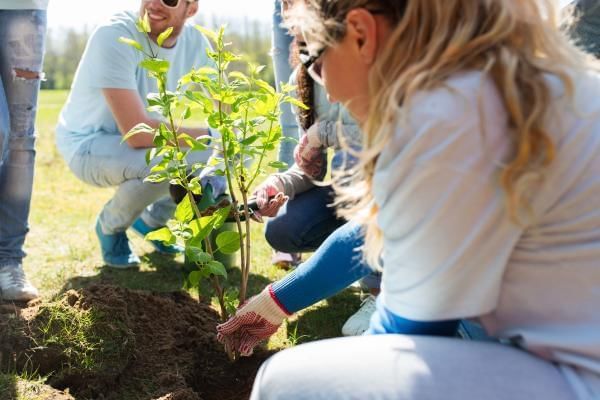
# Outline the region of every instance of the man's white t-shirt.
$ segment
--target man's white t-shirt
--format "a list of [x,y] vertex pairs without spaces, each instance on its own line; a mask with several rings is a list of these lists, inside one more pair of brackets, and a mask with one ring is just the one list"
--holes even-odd
[[94,31],[89,39],[75,75],[69,96],[60,114],[56,134],[57,147],[67,162],[71,160],[81,143],[97,135],[120,135],[115,119],[101,90],[107,88],[136,90],[145,104],[148,93],[158,93],[156,80],[148,75],[148,71],[139,65],[144,58],[143,54],[130,46],[119,41],[120,37],[134,39],[145,48],[152,46],[153,51],[158,53],[158,57],[168,61],[170,65],[167,75],[167,90],[174,91],[180,78],[192,69],[215,64],[208,57],[206,50],[211,47],[207,39],[190,24],[186,24],[177,39],[176,45],[171,48],[159,48],[155,43],[149,44],[145,34],[138,32],[135,24],[138,18],[138,14],[131,12],[123,12],[115,15],[106,23],[100,26]]
[[581,399],[600,398],[600,78],[594,74],[580,74],[574,78],[575,98],[568,97],[559,78],[549,76],[551,108],[545,125],[556,146],[556,158],[544,171],[542,181],[538,175],[531,175],[531,213],[521,227],[509,218],[500,179],[501,168],[510,156],[512,138],[503,104],[494,83],[479,72],[467,72],[448,79],[445,87],[418,94],[406,108],[411,111],[398,124],[393,137],[383,150],[377,162],[373,182],[374,199],[380,210],[377,221],[384,234],[382,301],[389,310],[402,317],[418,321],[434,321],[478,316],[489,334],[513,341],[529,351],[557,363]]

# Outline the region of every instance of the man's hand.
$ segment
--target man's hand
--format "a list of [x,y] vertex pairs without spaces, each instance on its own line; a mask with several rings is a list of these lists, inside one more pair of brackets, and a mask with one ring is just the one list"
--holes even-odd
[[216,199],[227,191],[227,181],[225,176],[217,175],[215,173],[217,169],[215,166],[208,166],[203,169],[199,176],[201,185],[204,189],[210,183],[212,190],[213,199]]
[[260,216],[274,217],[283,205],[288,200],[288,196],[284,192],[284,187],[280,179],[275,175],[270,175],[266,180],[257,187],[253,193],[253,195],[256,199],[257,205],[259,208],[256,213]]
[[227,351],[237,351],[243,356],[250,356],[255,346],[263,340],[267,339],[277,331],[284,319],[292,315],[283,309],[272,290],[271,284],[259,294],[251,298],[240,306],[235,315],[226,322],[217,326],[217,339],[225,345]]
[[297,165],[302,169],[304,173],[314,179],[322,179],[324,173],[327,160],[326,159],[326,152],[324,148],[321,144],[318,137],[318,124],[314,123],[309,129],[300,139],[299,143],[294,150],[294,159]]

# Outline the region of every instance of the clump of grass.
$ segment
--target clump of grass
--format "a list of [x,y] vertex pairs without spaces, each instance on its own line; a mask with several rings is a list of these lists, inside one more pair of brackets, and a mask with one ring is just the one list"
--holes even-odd
[[50,393],[53,389],[46,385],[47,377],[39,375],[36,371],[31,371],[28,367],[19,372],[15,371],[8,371],[5,373],[0,373],[0,400],[42,400],[51,398]]
[[295,321],[292,328],[290,322],[286,321],[287,340],[288,347],[292,347],[304,342],[310,341],[311,336],[306,334],[298,334],[299,321]]
[[96,373],[107,370],[119,369],[126,365],[130,356],[133,346],[133,334],[124,323],[114,316],[110,316],[100,310],[93,308],[85,309],[69,305],[68,296],[63,299],[43,305],[34,321],[33,338],[38,350],[45,350],[55,355],[61,362],[61,370],[58,375],[74,373],[80,374],[91,373]]

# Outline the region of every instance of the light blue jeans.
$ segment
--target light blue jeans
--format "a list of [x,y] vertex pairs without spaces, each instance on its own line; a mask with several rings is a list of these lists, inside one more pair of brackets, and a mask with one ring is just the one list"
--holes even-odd
[[[133,149],[125,143],[121,143],[122,136],[117,133],[103,133],[89,139],[82,143],[68,166],[78,178],[89,184],[99,187],[117,187],[116,193],[104,207],[99,216],[100,223],[104,232],[108,234],[125,231],[140,215],[148,226],[156,227],[163,226],[172,216],[176,206],[169,196],[169,182],[155,184],[142,182],[150,173],[151,167],[159,162],[159,159],[154,159],[150,165],[146,164],[145,155],[146,149]],[[188,157],[188,163],[207,162],[211,150],[202,152],[193,152]]]
[[[24,256],[23,245],[29,229],[28,222],[32,192],[35,156],[35,142],[36,136],[34,128],[44,51],[46,28],[46,10],[0,10],[0,267],[10,264],[20,263]],[[38,78],[23,78],[16,75],[18,70],[36,73]]]
[[[275,0],[274,5],[272,28],[273,28],[272,39],[272,54],[276,86],[278,91],[281,89],[281,82],[288,83],[292,70],[289,60],[290,56],[290,46],[292,42],[292,38],[285,28],[281,27],[282,20],[281,13],[281,0]],[[283,137],[298,139],[299,133],[296,118],[289,103],[283,103],[280,108],[281,112],[280,121]],[[279,155],[278,160],[284,162],[290,167],[294,164],[293,151],[295,147],[295,142],[285,140],[280,142]]]
[[510,346],[496,343],[470,341],[450,338],[398,335],[371,335],[317,341],[290,348],[276,354],[264,363],[256,377],[250,400],[340,400],[344,399],[379,400],[410,400],[433,399],[458,400],[469,399],[510,400],[575,400],[575,395],[556,365]]

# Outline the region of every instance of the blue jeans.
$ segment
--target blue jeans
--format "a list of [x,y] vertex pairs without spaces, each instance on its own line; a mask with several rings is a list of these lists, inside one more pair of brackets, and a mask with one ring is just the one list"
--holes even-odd
[[[46,10],[0,10],[0,267],[10,264],[19,263],[25,255],[23,248],[26,235],[29,230],[28,221],[32,191],[35,155],[35,131],[34,127],[45,43],[46,25]],[[21,77],[22,72],[28,75],[32,72],[36,77]]]
[[[272,37],[272,53],[276,87],[278,91],[281,89],[281,82],[287,83],[290,77],[292,70],[289,62],[290,54],[290,46],[292,42],[292,37],[288,34],[286,29],[280,26],[282,22],[281,11],[281,0],[275,0],[272,26],[273,30]],[[299,139],[298,127],[295,116],[289,103],[283,103],[280,108],[281,112],[280,121],[283,137]],[[295,142],[284,140],[280,142],[279,155],[278,160],[284,162],[290,167],[294,164],[293,151],[295,147]]]
[[289,253],[298,252],[311,252],[317,249],[330,234],[346,222],[346,221],[336,216],[335,209],[331,205],[333,201],[333,190],[330,185],[322,187],[315,187],[298,195],[294,199],[289,201],[282,207],[277,215],[266,223],[265,232],[266,239],[275,250]]
[[[160,161],[157,157],[150,165],[146,164],[145,155],[146,149],[134,149],[121,142],[122,136],[117,133],[103,133],[89,139],[82,143],[69,165],[71,169],[78,178],[89,184],[99,187],[118,187],[114,196],[104,207],[99,216],[100,223],[104,232],[108,234],[125,231],[140,214],[145,223],[153,227],[163,226],[172,216],[176,206],[169,196],[168,182],[155,184],[143,182],[144,178],[150,174],[151,167]],[[210,154],[210,150],[203,152],[192,152],[188,157],[189,163],[206,162]]]

